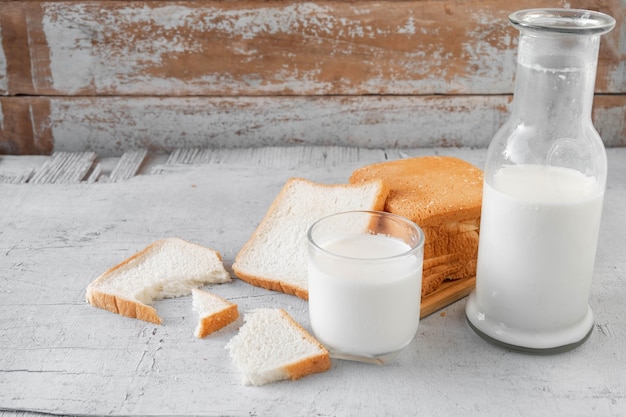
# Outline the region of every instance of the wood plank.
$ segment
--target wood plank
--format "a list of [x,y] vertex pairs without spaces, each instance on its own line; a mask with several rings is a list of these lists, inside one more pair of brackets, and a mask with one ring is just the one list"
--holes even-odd
[[126,180],[134,176],[139,170],[147,155],[147,150],[143,149],[134,151],[126,152],[121,157],[110,175],[100,179],[101,181],[114,182]]
[[91,169],[96,158],[96,154],[92,152],[73,153],[67,152],[55,152],[43,165],[40,169],[37,170],[29,181],[29,183],[34,184],[59,183],[59,184],[68,183],[76,183],[82,181]]
[[[120,156],[125,152],[145,148],[153,152],[172,152],[178,148],[221,148],[299,145],[334,145],[373,148],[450,147],[486,147],[496,131],[508,117],[512,96],[369,96],[333,97],[191,97],[184,98],[131,97],[37,97],[0,97],[1,108],[32,108],[38,123],[49,126],[44,141],[57,151],[77,152],[92,151],[101,156]],[[593,119],[607,147],[626,146],[626,96],[599,95],[595,98]],[[0,153],[50,153],[52,149],[33,146],[35,135],[30,118],[17,118],[4,113],[4,124],[0,126]],[[39,114],[30,101],[46,102],[45,109]]]
[[476,277],[471,278],[466,278],[452,281],[450,280],[443,282],[437,290],[423,298],[421,305],[420,317],[423,318],[432,314],[469,295],[475,287]]
[[31,169],[29,170],[23,170],[22,172],[6,174],[7,173],[0,173],[0,183],[9,184],[20,184],[25,183],[29,180],[35,170]]
[[44,156],[22,156],[4,155],[0,157],[0,183],[15,184],[19,184],[26,183],[32,176],[37,169],[38,169],[47,161],[48,157]]
[[16,100],[0,98],[0,135],[0,153],[7,154],[49,154],[53,151],[54,143],[54,135],[52,131],[52,127],[49,123],[51,119],[50,108],[50,98],[38,97],[12,97]]
[[[406,156],[401,149],[369,149],[352,147],[332,146],[262,146],[264,147],[243,148],[234,150],[225,148],[179,149],[175,151],[161,164],[154,164],[147,173],[153,174],[184,172],[196,166],[209,164],[218,165],[239,165],[243,160],[247,164],[268,169],[287,170],[294,171],[305,165],[311,167],[323,167],[328,165],[329,161],[340,160],[346,163],[374,163],[382,160],[402,158]],[[423,152],[430,152],[426,148]]]
[[[0,3],[0,20],[5,66],[0,66],[0,93],[10,95],[151,95],[174,96],[203,95],[233,95],[420,94],[504,94],[511,93],[518,33],[508,22],[508,13],[518,9],[547,6],[545,2],[534,0],[514,0],[503,3],[497,0],[470,0],[350,1],[332,0],[310,1],[214,1],[55,1],[41,2],[21,1]],[[595,9],[611,14],[618,20],[617,29],[602,38],[598,75],[597,92],[626,93],[626,75],[624,70],[626,3],[622,0],[554,0],[549,6]]]

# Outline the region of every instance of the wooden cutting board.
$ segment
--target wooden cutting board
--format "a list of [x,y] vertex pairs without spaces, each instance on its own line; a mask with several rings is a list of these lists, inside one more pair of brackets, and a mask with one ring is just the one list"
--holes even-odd
[[423,298],[421,304],[421,309],[420,318],[423,318],[455,302],[468,295],[475,287],[476,278],[474,277],[450,281],[444,281],[437,290]]

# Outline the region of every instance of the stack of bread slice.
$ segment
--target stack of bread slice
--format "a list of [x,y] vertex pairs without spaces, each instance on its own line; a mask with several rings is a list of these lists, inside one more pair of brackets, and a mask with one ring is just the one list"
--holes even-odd
[[422,296],[432,293],[447,279],[461,279],[475,276],[482,196],[483,172],[471,164],[458,158],[446,156],[424,156],[384,162],[362,167],[354,171],[349,180],[354,185],[378,179],[383,181],[390,189],[383,210],[409,218],[419,225],[425,233],[424,264],[422,287]]

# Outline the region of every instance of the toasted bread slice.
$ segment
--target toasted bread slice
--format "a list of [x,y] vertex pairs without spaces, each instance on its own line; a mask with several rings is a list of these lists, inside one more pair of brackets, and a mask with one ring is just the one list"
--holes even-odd
[[285,184],[251,237],[236,256],[233,269],[239,278],[253,285],[294,295],[308,300],[307,241],[307,232],[310,226],[320,218],[343,211],[360,210],[382,210],[389,190],[381,180],[365,181],[358,184],[337,184],[333,185],[321,184],[298,178],[292,178]]
[[350,182],[355,184],[374,179],[381,179],[391,188],[385,204],[385,210],[411,219],[422,227],[436,226],[480,217],[482,194],[483,173],[480,169],[467,162],[455,157],[439,156],[425,156],[389,161],[365,166],[355,170],[350,178]]
[[214,250],[176,238],[169,238],[156,241],[141,251],[105,272],[89,284],[86,291],[86,300],[92,305],[124,316],[158,324],[162,322],[155,308],[149,305],[156,299],[176,297],[190,294],[192,289],[208,283],[224,283],[232,279],[224,268],[220,254]]
[[203,338],[235,321],[239,316],[238,308],[237,304],[232,303],[210,292],[195,288],[192,291],[192,301],[193,309],[199,314],[199,320],[194,335],[198,338]]
[[294,380],[311,374],[324,372],[330,369],[331,363],[328,351],[282,309],[266,308],[260,308],[246,313],[244,317],[244,325],[240,328],[239,333],[230,340],[226,346],[234,362],[243,374],[243,384],[258,386],[277,381],[290,379]]

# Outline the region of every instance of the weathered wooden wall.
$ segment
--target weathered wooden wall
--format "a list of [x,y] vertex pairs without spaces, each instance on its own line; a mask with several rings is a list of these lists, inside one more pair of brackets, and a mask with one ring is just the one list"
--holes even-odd
[[373,147],[458,146],[486,146],[497,128],[506,119],[511,100],[517,47],[517,31],[509,25],[507,17],[514,10],[533,7],[568,7],[598,10],[616,17],[617,28],[602,38],[593,119],[607,146],[626,146],[626,0],[576,0],[570,1],[500,0],[314,1],[192,1],[17,1],[0,3],[0,153],[27,154],[49,153],[55,150],[92,151],[111,156],[137,147],[166,151],[180,147],[228,147],[300,144],[330,144]]

